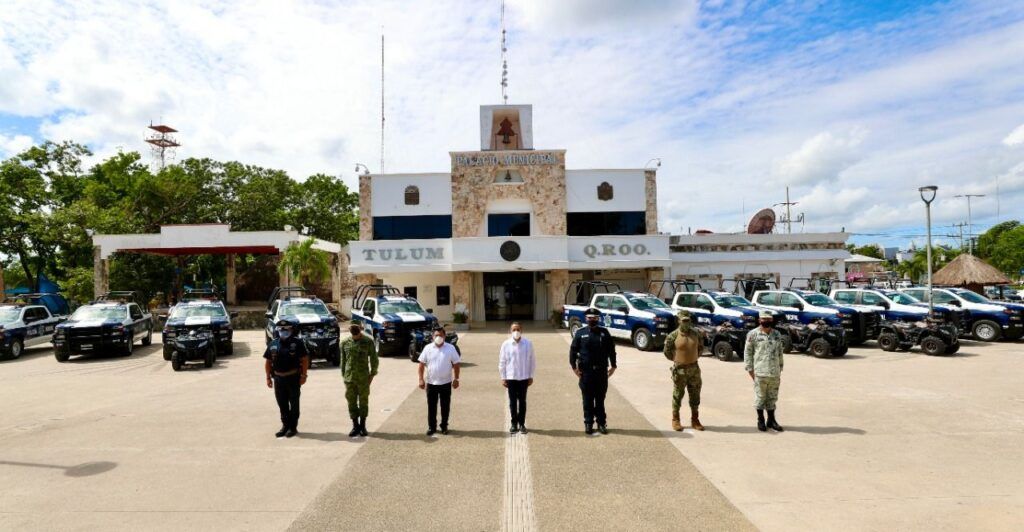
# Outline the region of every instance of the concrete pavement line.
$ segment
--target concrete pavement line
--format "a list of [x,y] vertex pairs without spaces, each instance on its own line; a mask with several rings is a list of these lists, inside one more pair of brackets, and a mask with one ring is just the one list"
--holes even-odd
[[[537,526],[533,501],[533,481],[530,463],[528,436],[507,434],[505,449],[505,467],[502,522],[504,531],[509,532],[515,531],[532,532],[537,530]],[[511,421],[506,419],[505,427],[506,433],[511,427]]]

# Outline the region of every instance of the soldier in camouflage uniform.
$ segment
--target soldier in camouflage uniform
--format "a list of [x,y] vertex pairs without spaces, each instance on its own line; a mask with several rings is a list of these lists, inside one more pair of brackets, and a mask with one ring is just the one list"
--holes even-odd
[[689,404],[691,412],[691,423],[694,430],[702,431],[705,427],[700,423],[698,414],[702,381],[698,360],[703,344],[703,339],[699,331],[693,327],[691,314],[687,311],[681,311],[677,314],[678,324],[678,329],[671,332],[667,337],[664,344],[664,354],[666,358],[674,363],[672,367],[672,378],[674,385],[672,408],[672,426],[674,431],[682,431],[679,412],[682,400],[685,394],[689,391]]
[[[745,369],[754,382],[755,404],[758,418],[757,427],[762,433],[769,428],[780,433],[784,429],[776,422],[775,413],[783,363],[783,334],[774,329],[774,321],[771,311],[761,311],[759,318],[760,327],[750,331],[747,336],[744,354]],[[768,414],[767,425],[764,416],[765,409]]]
[[341,346],[341,371],[346,388],[345,395],[353,425],[348,437],[364,436],[368,435],[365,424],[369,409],[368,404],[370,385],[378,371],[379,359],[372,339],[362,333],[362,327],[354,324],[349,327],[352,336],[344,341]]

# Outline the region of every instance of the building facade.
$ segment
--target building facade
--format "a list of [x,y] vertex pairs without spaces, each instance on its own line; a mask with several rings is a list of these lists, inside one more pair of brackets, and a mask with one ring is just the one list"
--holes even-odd
[[450,152],[451,166],[449,172],[360,176],[360,240],[349,245],[350,269],[359,284],[387,283],[416,298],[443,320],[450,320],[455,312],[465,312],[471,321],[526,319],[546,320],[563,305],[571,279],[614,280],[631,289],[642,289],[651,278],[661,278],[670,266],[669,237],[658,233],[655,169],[566,170],[566,151],[534,149],[531,105],[498,105],[480,107],[480,150]]

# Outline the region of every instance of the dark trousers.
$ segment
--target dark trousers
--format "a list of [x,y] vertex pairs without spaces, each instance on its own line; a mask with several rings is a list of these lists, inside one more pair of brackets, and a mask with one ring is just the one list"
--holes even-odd
[[437,409],[438,401],[440,401],[441,413],[441,420],[440,427],[443,431],[448,428],[448,424],[450,409],[450,403],[452,388],[452,383],[438,385],[428,384],[426,389],[428,408],[428,428],[435,431],[437,427]]
[[283,427],[297,430],[297,425],[300,414],[300,378],[298,374],[295,375],[282,377],[276,375],[273,377],[275,397],[280,410],[280,414]]
[[527,405],[526,403],[528,384],[528,380],[506,380],[509,401],[510,417],[512,426],[520,426],[525,425],[525,421]]
[[604,403],[608,385],[607,368],[588,368],[582,370],[582,375],[579,380],[579,384],[582,394],[584,418],[584,422],[589,425],[595,422],[599,425],[606,425],[606,415]]

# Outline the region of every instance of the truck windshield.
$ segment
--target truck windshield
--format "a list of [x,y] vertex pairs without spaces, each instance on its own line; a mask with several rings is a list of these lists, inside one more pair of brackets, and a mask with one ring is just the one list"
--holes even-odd
[[16,308],[0,308],[0,324],[4,323],[8,323],[17,320],[20,314],[20,309]]
[[813,305],[834,305],[839,303],[827,296],[820,294],[810,294],[808,295],[804,295],[804,299],[809,303]]
[[912,305],[920,303],[921,301],[907,294],[903,293],[896,292],[891,294],[890,297],[895,304],[908,305]]
[[990,301],[974,292],[967,290],[958,290],[953,293],[966,301],[973,303],[990,303]]
[[127,311],[126,307],[120,306],[105,306],[103,307],[82,307],[75,311],[69,319],[71,321],[75,321],[99,319],[105,320],[108,319],[115,319],[119,320],[127,318]]
[[170,318],[205,317],[225,317],[226,313],[221,305],[214,305],[191,305],[175,307],[170,314]]
[[324,304],[320,302],[309,302],[307,303],[292,303],[284,304],[280,313],[282,317],[314,314],[321,316],[329,316],[330,312]]
[[424,311],[418,303],[413,301],[390,301],[380,303],[379,310],[380,314],[397,313],[424,313]]
[[646,310],[652,308],[669,308],[669,306],[663,301],[653,296],[626,296],[631,305],[638,310]]
[[751,302],[745,298],[738,296],[715,296],[714,299],[721,307],[726,308],[741,307],[752,306]]

